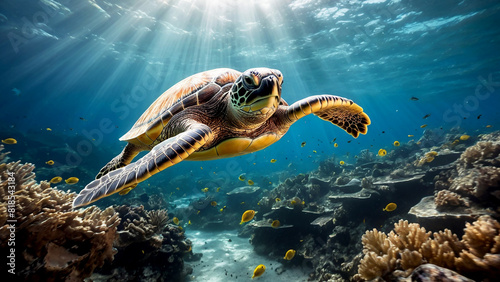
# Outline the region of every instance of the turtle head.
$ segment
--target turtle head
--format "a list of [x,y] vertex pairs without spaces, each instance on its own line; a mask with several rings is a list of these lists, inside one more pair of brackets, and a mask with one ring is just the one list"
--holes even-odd
[[237,119],[242,122],[247,126],[251,124],[257,125],[263,122],[273,115],[278,107],[281,97],[281,87],[283,80],[283,76],[279,70],[264,68],[256,68],[245,71],[234,83],[230,92],[230,112],[235,115]]

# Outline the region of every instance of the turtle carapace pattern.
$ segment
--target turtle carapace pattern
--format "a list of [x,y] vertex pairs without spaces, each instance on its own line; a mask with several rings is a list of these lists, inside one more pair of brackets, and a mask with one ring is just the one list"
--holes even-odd
[[[122,152],[103,167],[94,180],[85,187],[73,201],[73,208],[84,206],[115,193],[125,194],[143,181],[155,174],[184,160],[208,160],[238,156],[261,150],[278,141],[288,130],[293,123],[306,115],[313,114],[340,127],[355,138],[360,134],[366,134],[370,119],[360,106],[348,99],[331,95],[320,95],[308,97],[289,105],[281,97],[283,76],[279,70],[264,68],[254,68],[241,73],[235,70],[224,68],[198,73],[179,82],[166,91],[145,111],[134,125],[120,140],[128,142]],[[150,151],[137,161],[132,162],[135,156],[145,150]]]

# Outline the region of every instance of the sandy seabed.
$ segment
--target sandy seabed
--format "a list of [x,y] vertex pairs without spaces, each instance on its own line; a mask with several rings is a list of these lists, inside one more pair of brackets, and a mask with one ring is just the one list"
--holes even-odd
[[249,238],[239,238],[236,231],[213,232],[195,231],[187,231],[186,235],[192,242],[193,253],[203,253],[201,260],[193,262],[186,262],[193,267],[193,272],[189,277],[191,281],[208,281],[212,282],[223,281],[250,281],[256,265],[262,264],[266,266],[266,271],[262,276],[252,279],[256,281],[307,281],[309,269],[304,270],[299,266],[288,267],[283,265],[289,263],[283,259],[281,262],[256,254],[253,250],[253,246],[249,243]]

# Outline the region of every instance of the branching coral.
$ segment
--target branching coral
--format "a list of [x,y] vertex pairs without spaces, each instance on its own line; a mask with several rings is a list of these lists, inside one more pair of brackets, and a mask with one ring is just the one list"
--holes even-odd
[[0,162],[6,162],[8,159],[7,155],[11,152],[3,152],[4,148],[4,145],[2,144],[0,144]]
[[466,249],[460,253],[460,257],[456,259],[456,267],[459,272],[464,273],[483,271],[488,271],[496,273],[497,276],[500,275],[500,254],[499,250],[500,242],[500,223],[487,216],[482,216],[477,221],[472,224],[468,223],[466,225],[465,233],[462,239]]
[[500,273],[500,223],[488,216],[482,216],[472,224],[466,223],[465,233],[460,242],[457,236],[447,229],[431,234],[417,224],[410,224],[406,221],[400,220],[395,226],[394,230],[387,235],[374,229],[365,233],[362,238],[364,258],[360,261],[357,278],[369,280],[382,277],[389,277],[397,270],[404,270],[407,277],[415,267],[425,263],[430,263],[451,269],[455,269],[460,273],[479,279],[498,277]]
[[388,238],[390,242],[401,250],[409,249],[410,251],[419,250],[421,246],[430,236],[432,232],[426,232],[425,228],[421,228],[418,224],[412,223],[410,224],[406,221],[401,220],[395,225],[394,230],[389,233]]
[[120,220],[112,208],[102,211],[95,207],[73,211],[71,207],[72,200],[76,195],[72,193],[67,193],[50,187],[50,183],[43,181],[39,184],[35,182],[34,165],[17,162],[13,162],[6,164],[0,164],[0,197],[2,201],[0,205],[0,248],[7,249],[7,240],[11,234],[6,219],[15,220],[15,245],[19,254],[16,258],[16,274],[28,280],[45,280],[49,278],[55,280],[80,280],[91,275],[95,268],[102,266],[105,261],[112,261],[115,252],[112,245],[116,235],[116,228]]
[[365,255],[359,266],[359,274],[366,279],[371,279],[377,277],[382,277],[394,270],[396,266],[396,254],[398,249],[390,243],[386,234],[375,229],[372,231],[367,231],[362,237],[362,242],[364,247],[363,252]]

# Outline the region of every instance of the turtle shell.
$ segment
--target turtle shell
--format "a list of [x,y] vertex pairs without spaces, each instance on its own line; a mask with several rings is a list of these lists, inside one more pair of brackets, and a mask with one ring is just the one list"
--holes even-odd
[[147,145],[151,145],[161,133],[164,128],[172,116],[191,106],[203,104],[209,100],[225,85],[233,82],[242,74],[238,71],[226,68],[220,68],[195,74],[179,82],[170,88],[157,98],[141,116],[130,130],[120,138],[120,140],[135,143]]

